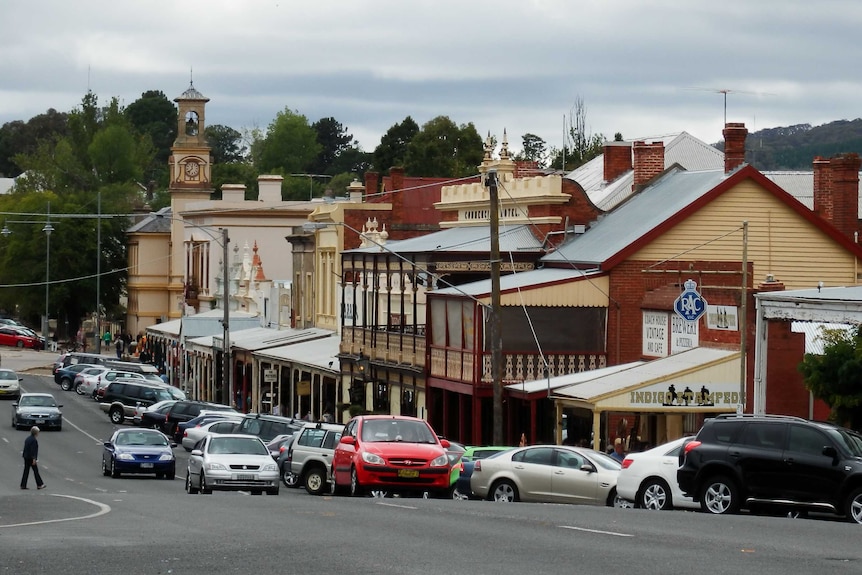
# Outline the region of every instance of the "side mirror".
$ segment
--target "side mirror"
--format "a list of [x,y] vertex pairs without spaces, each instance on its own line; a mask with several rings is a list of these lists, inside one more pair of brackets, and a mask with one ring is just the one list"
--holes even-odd
[[199,449],[193,449],[190,454],[193,456],[202,456],[203,454],[201,450]]
[[110,442],[105,442],[103,443],[104,447],[108,447],[108,448],[112,447],[112,443]]
[[17,407],[18,406],[18,402],[13,402],[12,405],[13,407]]
[[346,445],[355,445],[356,441],[354,437],[352,436],[343,436],[339,441],[339,443]]
[[440,439],[441,446],[445,449],[446,449],[450,448],[451,444],[448,439]]
[[170,442],[170,447],[172,448],[176,448],[178,444],[175,442]]
[[62,408],[63,406],[63,404],[59,404],[58,403],[57,408]]
[[596,469],[592,464],[588,463],[584,463],[579,469],[582,471],[589,472],[587,473],[592,473],[596,472]]
[[824,446],[822,453],[825,456],[830,457],[834,460],[838,459],[838,454],[836,449],[832,446]]

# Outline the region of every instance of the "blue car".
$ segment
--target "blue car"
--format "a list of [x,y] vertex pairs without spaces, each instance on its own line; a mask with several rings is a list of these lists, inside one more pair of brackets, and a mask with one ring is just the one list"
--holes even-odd
[[151,429],[125,428],[115,432],[110,441],[104,443],[101,467],[103,475],[116,478],[123,474],[155,474],[156,478],[174,479],[176,468],[176,459],[171,449],[177,445],[170,441],[163,433]]
[[487,458],[512,449],[510,446],[473,446],[467,447],[461,458],[461,472],[457,479],[453,493],[453,499],[477,499],[470,486],[470,480],[472,475],[476,460]]

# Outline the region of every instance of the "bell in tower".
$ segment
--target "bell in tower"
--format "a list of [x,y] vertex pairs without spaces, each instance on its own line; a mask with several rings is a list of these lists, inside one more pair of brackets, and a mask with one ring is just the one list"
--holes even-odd
[[198,127],[199,125],[197,112],[193,111],[186,112],[185,133],[188,136],[198,136]]

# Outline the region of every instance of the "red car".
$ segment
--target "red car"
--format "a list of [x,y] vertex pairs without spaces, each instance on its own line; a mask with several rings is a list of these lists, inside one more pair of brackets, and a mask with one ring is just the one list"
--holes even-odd
[[347,425],[342,437],[334,450],[332,475],[336,492],[347,488],[352,496],[364,495],[367,491],[388,492],[427,492],[433,495],[448,496],[450,485],[450,463],[446,451],[450,444],[446,439],[440,440],[428,423],[421,419],[403,416],[369,415],[355,417]]
[[0,345],[11,346],[21,348],[27,348],[41,350],[44,348],[44,339],[33,332],[24,328],[19,329],[18,326],[13,326],[5,325],[0,327]]

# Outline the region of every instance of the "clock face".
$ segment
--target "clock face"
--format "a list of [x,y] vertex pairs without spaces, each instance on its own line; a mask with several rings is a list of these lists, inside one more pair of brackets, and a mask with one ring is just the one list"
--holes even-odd
[[188,178],[196,178],[199,173],[200,167],[198,163],[193,161],[190,161],[185,164],[185,173]]

